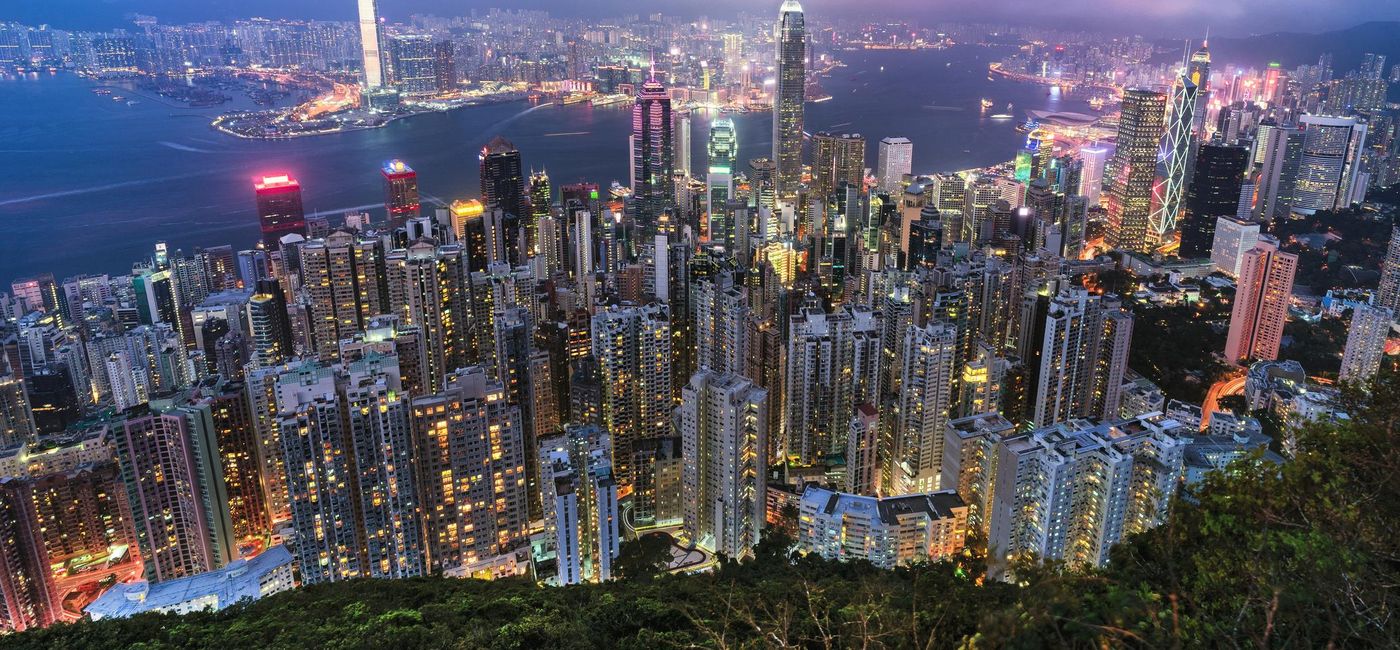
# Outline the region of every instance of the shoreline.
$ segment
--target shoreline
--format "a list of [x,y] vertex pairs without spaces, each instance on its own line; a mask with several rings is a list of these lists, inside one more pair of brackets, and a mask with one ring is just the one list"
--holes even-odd
[[288,140],[309,137],[333,135],[382,128],[400,120],[431,114],[448,114],[457,110],[526,101],[524,97],[512,97],[507,99],[493,100],[474,100],[468,103],[440,109],[425,109],[407,113],[383,116],[382,121],[374,124],[340,125],[333,129],[314,131],[299,131],[269,135],[258,135],[242,133],[223,126],[223,122],[229,119],[259,114],[259,112],[228,112],[219,115],[208,125],[214,130],[224,135],[246,140]]

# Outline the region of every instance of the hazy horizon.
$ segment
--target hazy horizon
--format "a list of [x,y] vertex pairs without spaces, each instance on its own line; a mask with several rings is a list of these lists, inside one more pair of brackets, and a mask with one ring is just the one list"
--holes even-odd
[[[1222,36],[1243,36],[1284,31],[1315,33],[1345,28],[1369,21],[1400,20],[1400,3],[1376,3],[1365,0],[1182,0],[1154,4],[1140,0],[1065,0],[1052,4],[1031,0],[1006,0],[978,5],[975,10],[948,0],[876,0],[874,5],[846,0],[804,0],[805,9],[819,19],[824,16],[847,19],[891,20],[903,17],[926,24],[941,21],[985,21],[1067,28],[1098,29],[1156,37],[1192,35],[1206,31]],[[20,0],[0,11],[0,20],[80,30],[105,30],[129,25],[128,15],[137,13],[151,15],[166,23],[242,19],[252,17],[331,20],[353,20],[355,0],[210,0],[194,3],[185,0]],[[473,9],[503,8],[544,10],[562,16],[604,17],[623,14],[660,12],[669,15],[723,17],[762,10],[765,0],[712,0],[702,3],[691,0],[654,0],[644,6],[624,0],[598,0],[587,4],[547,0],[380,0],[380,13],[390,20],[407,21],[412,14],[467,15]]]

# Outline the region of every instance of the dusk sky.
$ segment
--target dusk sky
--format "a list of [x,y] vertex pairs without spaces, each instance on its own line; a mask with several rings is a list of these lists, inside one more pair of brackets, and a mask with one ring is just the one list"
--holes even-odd
[[[907,15],[913,18],[1002,19],[1015,22],[1052,21],[1070,26],[1103,27],[1154,35],[1184,35],[1208,24],[1213,33],[1235,35],[1280,31],[1313,32],[1347,27],[1370,20],[1400,20],[1400,0],[1074,0],[1002,0],[978,4],[947,0],[876,0],[872,2],[845,0],[804,0],[809,13],[854,17],[877,5],[885,16]],[[31,23],[47,22],[61,27],[99,29],[123,25],[123,15],[136,12],[154,15],[167,22],[243,18],[255,15],[285,18],[351,19],[354,12],[354,0],[6,0],[0,8],[0,19]],[[464,14],[472,8],[499,6],[546,9],[563,14],[586,11],[595,16],[636,11],[643,6],[674,15],[717,15],[762,8],[763,0],[653,0],[647,4],[626,0],[596,0],[592,2],[566,2],[562,0],[380,0],[381,13],[392,19],[406,19],[411,13]],[[778,1],[769,2],[776,12]]]

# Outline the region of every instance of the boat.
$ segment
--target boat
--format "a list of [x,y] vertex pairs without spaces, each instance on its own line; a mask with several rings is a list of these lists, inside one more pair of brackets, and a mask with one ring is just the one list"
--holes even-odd
[[1013,112],[1013,104],[1009,102],[1006,107],[1006,112],[1009,113]]
[[992,108],[993,104],[992,100],[984,98],[981,101],[981,107],[984,109]]
[[1013,119],[1013,115],[1004,113],[1000,113],[989,116],[991,120],[1008,120]]

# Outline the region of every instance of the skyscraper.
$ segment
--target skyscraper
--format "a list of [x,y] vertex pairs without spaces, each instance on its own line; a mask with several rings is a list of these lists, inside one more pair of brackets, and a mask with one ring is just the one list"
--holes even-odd
[[596,425],[575,424],[567,426],[561,435],[541,440],[539,447],[541,487],[543,494],[545,530],[553,539],[556,551],[556,582],[560,585],[576,584],[587,581],[603,582],[612,578],[612,562],[620,551],[620,512],[618,506],[618,489],[612,473],[613,452],[611,437]]
[[254,182],[258,214],[264,247],[271,252],[278,249],[280,237],[289,234],[299,234],[305,236],[307,232],[300,185],[296,180],[287,175],[264,176]]
[[1298,120],[1304,131],[1304,141],[1294,191],[1292,210],[1304,214],[1312,214],[1320,210],[1344,209],[1359,199],[1365,188],[1357,186],[1362,153],[1367,133],[1367,124],[1354,117],[1334,117],[1318,115],[1303,115]]
[[1103,188],[1105,167],[1108,157],[1108,148],[1096,143],[1092,145],[1080,148],[1080,155],[1083,163],[1078,193],[1084,196],[1089,207],[1097,207],[1100,203],[1100,198]]
[[812,136],[813,157],[812,174],[812,194],[813,198],[825,201],[834,194],[843,182],[852,187],[863,187],[866,139],[860,134],[849,134],[835,135],[825,132],[818,132]]
[[383,74],[383,62],[381,52],[379,18],[377,8],[377,0],[358,0],[359,23],[364,87],[368,90],[380,88],[384,85]]
[[[688,177],[693,174],[692,165],[691,134],[691,116],[689,111],[679,111],[673,117],[675,132],[673,137],[674,153],[674,162],[675,172],[682,176]],[[713,122],[710,129],[714,129]]]
[[1255,248],[1247,253],[1242,260],[1225,351],[1226,359],[1234,364],[1244,359],[1273,360],[1277,358],[1287,316],[1298,259],[1297,255],[1279,251],[1278,239],[1262,234]]
[[764,518],[766,493],[764,483],[768,393],[740,375],[715,373],[703,370],[694,375],[682,391],[681,405],[676,411],[677,426],[682,438],[684,464],[683,477],[684,528],[690,540],[732,558],[743,557],[758,540]]
[[798,314],[791,317],[787,356],[787,372],[784,391],[787,407],[783,451],[805,463],[814,463],[845,448],[847,430],[857,404],[877,403],[879,398],[882,323],[881,314],[866,307],[847,304],[829,315],[816,307],[806,307]]
[[1396,313],[1400,313],[1400,226],[1393,226],[1385,258],[1382,263],[1381,276],[1375,304],[1380,307],[1389,308]]
[[776,84],[773,90],[773,159],[777,166],[775,181],[776,196],[779,201],[794,202],[798,194],[801,177],[805,90],[806,42],[805,20],[802,7],[797,0],[783,0],[775,28],[776,58]]
[[438,93],[434,42],[432,36],[424,34],[401,34],[393,37],[391,41],[391,55],[393,66],[394,85],[405,97],[427,97]]
[[672,363],[671,330],[667,306],[654,304],[643,307],[633,305],[611,306],[594,314],[591,325],[592,351],[598,362],[603,383],[602,424],[613,437],[616,476],[621,485],[631,486],[633,479],[630,459],[635,441],[665,436],[669,430],[670,411],[673,405],[671,367]]
[[913,142],[907,138],[899,137],[887,137],[880,140],[877,163],[877,170],[878,190],[893,195],[901,191],[901,182],[904,176],[912,173]]
[[0,359],[0,448],[8,448],[18,444],[26,444],[34,439],[37,433],[31,407],[23,378],[8,368],[9,364],[7,359]]
[[463,367],[467,362],[470,317],[468,305],[471,299],[461,247],[456,245],[437,246],[426,240],[404,249],[389,252],[386,261],[388,312],[398,316],[402,325],[419,327],[425,374],[429,382],[425,389],[435,393],[442,389],[441,382],[453,369]]
[[1121,307],[1117,299],[1095,295],[1082,288],[1072,288],[1064,291],[1050,301],[1044,320],[1043,337],[1031,358],[1036,364],[1034,403],[1032,409],[1032,421],[1035,426],[1048,426],[1080,417],[1109,418],[1117,414],[1133,327],[1133,316]]
[[480,166],[480,185],[486,209],[498,209],[504,213],[502,223],[502,237],[506,258],[513,265],[524,264],[529,252],[524,249],[522,222],[530,218],[528,198],[520,151],[511,142],[500,136],[496,136],[482,150],[479,156]]
[[1181,235],[1179,254],[1182,259],[1206,257],[1210,254],[1214,239],[1217,218],[1236,214],[1242,184],[1249,159],[1249,152],[1245,147],[1209,143],[1200,146],[1185,206],[1185,214],[1180,223]]
[[1352,318],[1338,379],[1344,381],[1365,382],[1375,375],[1379,369],[1395,313],[1389,307],[1376,307],[1365,304],[1359,304],[1353,309]]
[[1188,74],[1182,76],[1173,87],[1170,102],[1170,121],[1167,128],[1164,146],[1167,155],[1161,181],[1154,186],[1153,213],[1148,234],[1154,247],[1166,244],[1173,236],[1182,207],[1182,203],[1190,176],[1190,169],[1196,146],[1196,128],[1194,114],[1198,101],[1198,87]]
[[885,494],[911,494],[939,490],[944,434],[955,390],[955,372],[958,368],[958,331],[954,325],[938,322],[923,327],[910,327],[905,334],[897,411],[894,420],[891,485],[885,486]]
[[1161,242],[1152,239],[1150,224],[1153,206],[1153,189],[1156,177],[1158,148],[1165,126],[1166,96],[1159,92],[1142,89],[1130,89],[1124,92],[1116,149],[1111,164],[1114,174],[1109,183],[1108,228],[1105,241],[1112,247],[1131,251],[1148,252]]
[[382,246],[377,238],[359,239],[345,231],[337,231],[326,238],[306,242],[301,248],[301,264],[302,284],[312,321],[311,340],[315,353],[323,359],[334,359],[338,357],[340,341],[362,330],[373,316],[386,313],[384,298],[384,264]]
[[1211,253],[1212,262],[1217,270],[1233,278],[1239,275],[1240,267],[1246,253],[1253,249],[1260,239],[1260,223],[1230,216],[1222,216],[1217,219],[1215,228]]
[[668,90],[654,76],[642,84],[634,103],[632,115],[631,156],[632,163],[631,180],[638,225],[648,232],[655,232],[664,211],[675,202],[674,165],[675,148],[672,140],[674,136],[673,115]]
[[1292,208],[1305,137],[1305,133],[1292,125],[1281,125],[1268,130],[1265,141],[1256,143],[1256,147],[1262,146],[1262,153],[1258,197],[1255,207],[1254,217],[1262,222],[1289,218]]
[[527,541],[529,522],[522,420],[519,406],[507,403],[502,384],[478,366],[455,370],[447,379],[441,392],[413,399],[414,422],[419,448],[417,464],[423,483],[422,494],[432,572],[473,565],[514,549]]
[[707,147],[708,156],[706,210],[709,217],[708,232],[711,241],[724,243],[732,237],[733,224],[726,205],[734,194],[734,178],[738,148],[737,135],[733,121],[727,118],[719,118],[712,122]]
[[385,163],[381,170],[385,186],[385,204],[390,229],[397,228],[409,219],[417,218],[420,213],[420,202],[417,173],[402,161],[395,159]]

